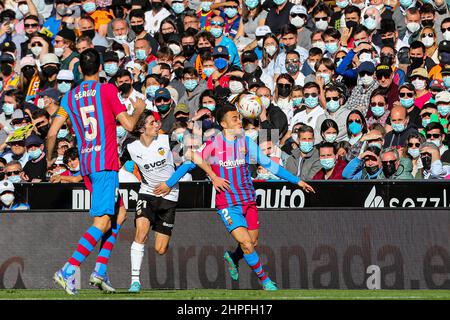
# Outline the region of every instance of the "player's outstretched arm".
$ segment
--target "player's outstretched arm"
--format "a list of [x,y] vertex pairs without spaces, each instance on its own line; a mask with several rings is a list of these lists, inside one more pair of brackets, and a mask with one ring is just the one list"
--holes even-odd
[[249,154],[250,158],[254,158],[260,165],[274,174],[278,177],[282,179],[297,185],[303,189],[307,193],[311,192],[315,193],[315,191],[310,185],[303,181],[301,181],[299,177],[297,177],[275,162],[265,155],[256,143],[254,143],[251,139],[247,138],[247,143],[249,147]]
[[180,179],[187,173],[192,170],[196,167],[196,165],[190,161],[186,161],[180,166],[168,180],[157,185],[157,186],[153,191],[155,195],[167,196],[165,195],[169,194],[174,185],[179,182]]
[[145,109],[146,104],[144,100],[139,98],[136,98],[136,100],[131,102],[134,108],[134,112],[131,116],[126,112],[121,112],[121,113],[117,115],[117,119],[120,123],[126,130],[130,132],[133,131],[136,124],[139,118]]
[[189,151],[187,155],[188,158],[203,170],[204,170],[206,174],[210,177],[214,187],[218,192],[223,191],[229,190],[230,189],[230,185],[229,181],[220,177],[215,174],[211,167],[207,162],[203,160],[202,156],[198,153],[193,151]]
[[58,111],[57,115],[53,120],[47,135],[47,141],[46,145],[47,149],[47,163],[51,163],[53,151],[54,151],[55,144],[56,142],[57,134],[66,121],[67,117],[66,115]]

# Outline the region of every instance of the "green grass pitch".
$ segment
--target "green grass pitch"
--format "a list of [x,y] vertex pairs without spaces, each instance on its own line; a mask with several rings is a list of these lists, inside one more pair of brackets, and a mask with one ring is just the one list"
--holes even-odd
[[114,294],[105,294],[97,290],[93,289],[80,290],[78,296],[69,296],[62,290],[33,290],[29,289],[21,290],[9,289],[11,290],[0,290],[0,299],[79,299],[84,300],[107,299],[127,299],[136,300],[140,299],[157,300],[228,300],[226,299],[238,300],[344,300],[450,300],[450,290],[280,290],[276,292],[269,292],[261,290],[215,290],[207,289],[185,290],[144,290],[138,294],[129,294],[126,289],[120,289]]

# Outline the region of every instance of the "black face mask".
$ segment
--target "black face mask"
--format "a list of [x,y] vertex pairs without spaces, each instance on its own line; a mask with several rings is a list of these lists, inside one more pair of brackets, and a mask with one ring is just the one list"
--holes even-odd
[[386,178],[391,178],[396,172],[397,171],[395,167],[395,163],[385,163],[382,165],[382,169],[384,174]]
[[371,176],[372,176],[378,172],[379,171],[379,167],[377,166],[373,166],[371,167],[365,167],[367,173]]
[[392,48],[395,44],[394,37],[390,37],[392,38],[388,38],[382,39],[383,46],[384,45],[392,46]]
[[3,181],[5,177],[5,172],[0,172],[0,181]]
[[37,129],[39,134],[41,138],[45,139],[47,136],[50,126],[49,124],[42,126]]
[[42,70],[43,74],[46,78],[50,78],[51,77],[59,72],[59,68],[55,66],[47,66],[49,67],[44,67]]
[[141,34],[144,30],[144,24],[140,24],[142,25],[132,25],[131,28],[137,35]]
[[184,31],[186,32],[191,33],[195,33],[194,34],[198,32],[199,32],[199,30],[191,27],[189,27],[189,28]]
[[182,77],[184,68],[176,68],[175,70],[174,68],[174,73],[176,77],[176,78],[181,79]]
[[161,9],[163,6],[162,2],[152,2],[152,9],[156,10],[157,11],[161,10]]
[[288,45],[290,46],[284,45],[284,47],[286,52],[290,51],[295,50],[296,46],[296,44],[292,44],[294,45]]
[[205,47],[201,48],[197,48],[198,55],[199,53],[202,56],[206,54],[207,53],[212,53],[212,48],[210,47]]
[[349,21],[347,22],[346,20],[346,26],[349,30],[350,29],[352,28],[354,31],[355,29],[358,25],[359,24],[355,21]]
[[183,45],[182,48],[183,48],[183,52],[185,57],[190,57],[188,58],[192,57],[192,56],[195,52],[195,46],[193,45]]
[[2,63],[0,66],[0,70],[3,75],[7,77],[11,75],[13,70],[11,66],[10,65],[6,63]]
[[129,83],[124,83],[118,87],[118,91],[119,90],[121,94],[125,94],[125,95],[129,93],[131,91],[132,87],[133,86]]
[[423,27],[428,27],[433,28],[434,26],[434,21],[431,19],[425,19],[427,20],[422,20],[421,23]]
[[173,33],[161,33],[162,37],[164,41],[165,42],[169,41],[170,38]]
[[284,97],[288,97],[290,95],[292,87],[290,84],[277,84],[277,87],[279,96]]
[[447,64],[450,64],[450,53],[446,52],[441,52],[439,55],[440,65],[443,66]]
[[431,166],[432,158],[429,156],[423,156],[425,157],[421,157],[422,165],[423,163],[423,168],[428,171],[430,170]]
[[383,65],[392,65],[393,63],[393,57],[389,55],[381,55],[380,60],[380,64]]
[[27,80],[31,80],[31,79],[35,73],[35,68],[30,66],[27,66],[22,69],[22,73]]
[[422,66],[423,62],[423,58],[421,57],[410,57],[410,65],[412,70],[413,70]]
[[95,36],[95,29],[90,29],[92,30],[88,30],[82,31],[82,35],[85,36],[89,37],[92,40]]

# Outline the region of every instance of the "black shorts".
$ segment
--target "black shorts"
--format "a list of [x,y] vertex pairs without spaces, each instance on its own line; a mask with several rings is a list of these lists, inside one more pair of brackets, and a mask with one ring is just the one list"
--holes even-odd
[[156,197],[151,195],[139,193],[138,197],[138,201],[136,207],[135,224],[136,226],[136,219],[143,217],[147,218],[150,222],[153,230],[156,232],[170,236],[171,235],[175,220],[175,214],[177,202],[172,201],[165,199],[161,197]]

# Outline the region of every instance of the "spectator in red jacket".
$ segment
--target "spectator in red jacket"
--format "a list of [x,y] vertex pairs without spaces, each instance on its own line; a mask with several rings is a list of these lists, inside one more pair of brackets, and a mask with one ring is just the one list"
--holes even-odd
[[346,165],[345,161],[338,158],[337,153],[337,144],[324,141],[319,144],[320,163],[323,167],[314,175],[313,180],[343,180],[342,173]]

